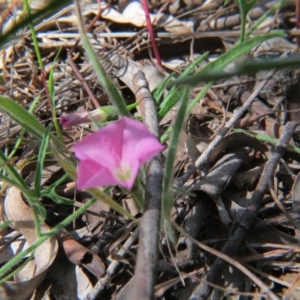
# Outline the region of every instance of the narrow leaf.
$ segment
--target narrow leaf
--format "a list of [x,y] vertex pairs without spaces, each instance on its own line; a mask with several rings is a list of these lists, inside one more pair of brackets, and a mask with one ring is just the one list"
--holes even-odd
[[63,183],[69,176],[70,175],[66,174],[64,175],[57,180],[52,184],[42,191],[41,194],[43,196],[48,194],[51,193],[52,190],[55,190],[55,188]]
[[171,73],[170,75],[159,83],[153,92],[153,97],[156,103],[159,103],[165,91],[167,84],[174,78],[175,74],[176,73]]
[[[40,225],[45,221],[47,216],[47,212],[43,204],[37,199],[36,198],[33,202],[32,200],[29,202],[31,207],[33,211],[33,213],[36,212],[38,213],[38,222]],[[38,232],[40,232],[40,228],[38,228]],[[36,229],[37,231],[37,228]]]
[[259,60],[261,61],[250,60],[242,64],[237,64],[235,69],[231,72],[227,72],[219,71],[214,72],[205,74],[199,74],[197,77],[198,83],[203,82],[212,82],[216,80],[228,78],[239,75],[248,74],[254,74],[260,71],[265,70],[278,69],[282,69],[292,67],[300,67],[300,55],[294,55],[287,58],[282,59],[270,60]]
[[17,185],[21,187],[30,194],[30,190],[28,189],[27,185],[24,180],[23,180],[19,174],[15,169],[10,163],[5,156],[1,150],[0,152],[0,165],[5,171],[9,178],[17,184]]
[[172,127],[172,131],[168,153],[166,161],[166,167],[164,179],[163,183],[162,204],[162,215],[164,219],[165,227],[167,231],[168,236],[174,245],[175,243],[175,238],[170,220],[170,215],[173,204],[173,198],[171,193],[172,189],[173,177],[173,167],[176,156],[177,149],[179,142],[180,133],[186,116],[186,112],[189,94],[189,89],[185,87],[183,91],[181,100],[181,104],[179,108],[178,113],[173,126]]
[[[22,141],[23,137],[25,133],[25,129],[23,127],[22,129],[14,146],[14,147],[10,153],[8,157],[9,159],[13,157],[20,145]],[[40,96],[37,96],[31,104],[29,109],[29,113],[32,114],[35,107],[40,98]]]
[[63,197],[61,197],[58,195],[57,194],[53,189],[50,193],[43,195],[49,197],[52,201],[58,204],[70,205],[74,205],[74,201]]
[[[0,96],[0,109],[4,112],[16,122],[33,135],[37,138],[41,140],[46,131],[46,128],[33,116],[26,110],[22,107],[10,99],[5,97]],[[62,145],[54,135],[50,134],[51,139],[56,142],[56,143]]]
[[41,188],[41,178],[44,165],[44,161],[46,156],[46,152],[49,144],[49,137],[51,126],[49,126],[46,130],[46,131],[43,137],[39,152],[38,157],[35,175],[34,188],[35,194],[38,195],[40,194]]
[[[192,76],[188,76],[185,78],[176,80],[171,83],[171,86],[178,84],[182,84],[195,85],[199,83],[199,78],[201,78],[201,82],[205,80],[202,79],[206,76],[212,75],[213,73],[221,70],[230,63],[237,59],[239,57],[245,54],[249,51],[254,47],[268,39],[280,36],[283,36],[283,32],[279,31],[274,31],[264,35],[258,36],[244,42],[240,43],[232,48],[228,51],[223,54],[216,60],[208,64],[200,71],[196,74]],[[212,79],[207,79],[206,81]]]
[[99,82],[108,96],[110,100],[118,109],[120,114],[126,116],[130,117],[130,114],[127,108],[124,100],[121,96],[117,88],[114,83],[104,69],[95,53],[83,27],[83,22],[80,7],[78,0],[75,0],[75,8],[77,15],[79,28],[81,39],[88,57],[96,73]]
[[27,195],[31,195],[31,192],[27,186],[26,187],[22,185],[21,185],[16,181],[15,181],[7,176],[1,175],[0,173],[0,180],[1,180],[11,185],[11,186],[15,186],[16,187],[20,190],[23,191],[21,192]]
[[[183,91],[181,87],[172,87],[170,91],[166,97],[160,105],[160,109],[158,113],[160,119],[162,119],[178,102],[181,98],[182,94]],[[190,73],[191,73],[194,68],[198,65],[207,57],[208,53],[208,52],[202,55],[189,65],[185,71],[180,75],[179,79],[184,78]]]
[[241,33],[239,42],[243,42],[245,38],[246,25],[246,21],[247,15],[251,8],[255,5],[258,0],[237,0],[236,3],[237,1],[241,14]]
[[272,15],[286,3],[289,1],[285,0],[280,0],[280,1],[276,3],[268,10],[257,20],[255,21],[247,31],[246,33],[246,37],[248,37],[264,22],[268,17]]
[[259,1],[257,0],[237,0],[238,5],[243,16],[246,17],[251,8]]
[[88,192],[94,197],[95,197],[99,200],[107,204],[113,209],[118,212],[122,215],[125,216],[131,220],[135,221],[136,219],[126,210],[114,200],[107,195],[107,194],[102,191],[98,189],[87,189]]

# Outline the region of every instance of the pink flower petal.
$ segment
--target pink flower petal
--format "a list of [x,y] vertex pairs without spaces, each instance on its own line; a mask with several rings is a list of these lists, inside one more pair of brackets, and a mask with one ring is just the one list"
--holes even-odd
[[87,121],[89,117],[87,112],[82,112],[84,113],[77,113],[69,114],[61,116],[60,121],[60,123],[64,128],[78,125]]
[[116,184],[116,180],[109,170],[98,165],[98,166],[93,162],[85,161],[81,161],[79,164],[78,171],[78,175],[76,184],[78,189],[85,189],[89,188],[100,187],[110,185],[114,185]]
[[76,157],[81,160],[94,161],[101,165],[105,164],[109,168],[114,168],[118,166],[120,162],[122,150],[123,132],[124,123],[122,119],[115,122],[110,123],[109,125],[102,128],[97,132],[89,135],[85,137],[79,142],[72,147]]
[[141,166],[164,149],[155,136],[151,134],[145,125],[140,122],[124,117],[123,118],[104,127],[97,132],[85,137],[79,142],[73,146],[74,154],[80,161],[78,169],[77,188],[82,189],[117,184],[125,187],[130,190],[134,184],[135,179]]
[[87,123],[92,122],[92,120],[96,121],[101,122],[105,121],[108,115],[104,110],[104,109],[99,108],[97,109],[92,111],[86,112],[77,112],[61,116],[60,120],[60,124],[65,128],[79,125],[83,123]]
[[164,146],[160,144],[156,137],[153,135],[143,123],[124,117],[125,121],[124,138],[123,136],[124,142],[122,148],[122,161],[129,163],[137,159],[139,160],[141,165],[142,165],[148,161],[164,149]]

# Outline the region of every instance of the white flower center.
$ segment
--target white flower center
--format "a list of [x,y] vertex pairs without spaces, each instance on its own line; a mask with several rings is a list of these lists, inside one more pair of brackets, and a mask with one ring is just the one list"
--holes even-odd
[[130,179],[131,177],[131,169],[129,165],[120,165],[120,166],[115,172],[115,176],[119,179],[123,181],[126,181]]

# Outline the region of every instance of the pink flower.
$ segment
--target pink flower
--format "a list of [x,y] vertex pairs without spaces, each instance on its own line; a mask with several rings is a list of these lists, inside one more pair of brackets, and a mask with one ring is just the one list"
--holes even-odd
[[90,122],[90,120],[88,112],[84,112],[80,113],[74,113],[61,116],[60,123],[62,126],[66,128],[67,127],[75,126],[83,123]]
[[116,115],[116,110],[114,107],[110,106],[106,106],[87,112],[76,112],[74,113],[61,116],[60,123],[64,128],[68,127],[75,126],[79,125],[83,123],[88,123],[93,121],[100,122],[105,122],[108,118],[117,116]]
[[122,117],[121,119],[102,128],[97,132],[87,136],[73,146],[74,154],[79,160],[77,183],[77,188],[80,189],[90,188],[117,184],[131,190],[140,167],[164,149],[155,136],[151,134],[144,124],[126,117]]

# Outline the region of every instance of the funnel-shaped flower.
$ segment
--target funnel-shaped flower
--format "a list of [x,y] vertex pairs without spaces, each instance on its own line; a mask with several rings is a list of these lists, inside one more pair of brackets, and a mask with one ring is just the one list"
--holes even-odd
[[61,116],[60,123],[64,128],[79,125],[90,121],[89,114],[88,112],[84,112],[80,113],[74,113]]
[[87,112],[77,112],[61,116],[60,123],[64,128],[79,125],[83,123],[88,123],[93,121],[98,122],[104,122],[111,117],[116,117],[117,113],[115,107],[111,106],[105,106],[95,110]]
[[102,128],[97,132],[87,136],[73,146],[75,156],[79,159],[79,163],[77,183],[77,188],[82,189],[117,184],[131,190],[140,167],[164,149],[155,136],[151,134],[144,124],[126,117],[125,117]]

